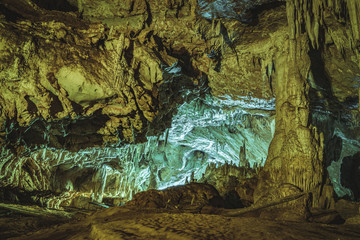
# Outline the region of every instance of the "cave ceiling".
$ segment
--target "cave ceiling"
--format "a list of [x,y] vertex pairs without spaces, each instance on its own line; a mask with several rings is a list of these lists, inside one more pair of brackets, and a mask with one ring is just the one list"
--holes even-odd
[[[194,1],[158,3],[159,2],[133,1],[118,2],[110,1],[3,1],[2,8],[3,15],[2,48],[2,69],[1,120],[2,132],[9,127],[10,122],[16,124],[22,135],[28,132],[45,131],[44,126],[50,127],[50,145],[56,147],[76,146],[83,148],[89,145],[100,145],[104,143],[143,141],[147,129],[156,118],[169,117],[165,112],[181,101],[181,93],[190,90],[206,91],[204,85],[209,85],[214,95],[249,96],[265,99],[273,98],[270,79],[273,66],[272,56],[282,48],[281,38],[286,37],[286,14],[284,4],[276,3],[272,10],[262,13],[249,13],[262,1],[229,5],[233,14],[247,13],[249,19],[242,21],[237,20],[223,12],[217,13],[218,1],[210,3],[202,2],[202,9]],[[212,20],[198,16],[202,12],[216,16],[220,14],[224,21]],[[79,131],[74,129],[81,125],[87,119],[86,127]],[[178,66],[179,73],[168,68]],[[46,143],[37,137],[35,143]],[[85,135],[90,135],[85,139],[80,139]],[[246,22],[255,22],[253,26]],[[30,131],[28,126],[34,126]]]

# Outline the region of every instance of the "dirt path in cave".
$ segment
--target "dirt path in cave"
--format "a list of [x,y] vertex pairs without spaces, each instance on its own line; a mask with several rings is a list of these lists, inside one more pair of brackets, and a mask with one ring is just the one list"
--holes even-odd
[[360,239],[360,228],[356,225],[332,225],[303,222],[275,221],[266,219],[249,217],[227,217],[219,215],[195,214],[153,210],[136,210],[125,207],[117,207],[96,212],[93,215],[80,218],[69,223],[56,225],[49,228],[40,230],[23,236],[9,239],[104,239],[214,239],[288,239],[332,239],[336,240],[355,239]]

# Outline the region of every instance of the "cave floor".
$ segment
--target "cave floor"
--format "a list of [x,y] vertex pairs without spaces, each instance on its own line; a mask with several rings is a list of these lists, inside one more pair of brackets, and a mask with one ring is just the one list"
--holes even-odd
[[56,222],[54,218],[38,217],[6,217],[2,216],[0,219],[0,239],[114,239],[337,239],[360,239],[360,230],[359,225],[335,225],[304,222],[288,221],[282,221],[252,217],[227,217],[219,215],[203,214],[183,213],[172,211],[141,209],[134,209],[127,207],[116,207],[103,210],[100,210],[89,215],[84,214],[78,215],[69,220],[60,219]]

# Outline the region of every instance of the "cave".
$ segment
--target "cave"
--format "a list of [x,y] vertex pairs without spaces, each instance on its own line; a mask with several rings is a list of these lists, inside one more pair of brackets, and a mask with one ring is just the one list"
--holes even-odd
[[123,1],[101,0],[1,0],[0,8],[0,239],[360,239],[360,114],[359,99],[360,77],[360,2],[356,0],[131,0]]

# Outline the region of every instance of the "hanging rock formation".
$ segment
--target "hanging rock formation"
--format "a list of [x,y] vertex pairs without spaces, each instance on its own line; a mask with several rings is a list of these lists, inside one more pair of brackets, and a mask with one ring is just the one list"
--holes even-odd
[[[244,96],[251,94],[255,97],[272,98],[264,71],[271,75],[271,63],[263,63],[260,55],[271,46],[261,48],[257,53],[247,54],[249,49],[238,50],[233,48],[241,40],[246,47],[246,42],[254,41],[248,34],[249,28],[237,21],[224,22],[216,20],[210,22],[197,16],[197,1],[159,3],[155,2],[137,1],[116,4],[109,2],[78,1],[78,7],[82,20],[73,12],[62,12],[36,2],[22,0],[13,2],[3,1],[2,6],[2,64],[1,125],[2,137],[14,122],[19,125],[16,130],[22,133],[11,143],[17,147],[17,139],[26,137],[26,132],[37,131],[30,126],[36,121],[44,121],[38,130],[45,132],[48,127],[50,139],[39,139],[39,144],[49,144],[56,147],[79,149],[93,145],[112,144],[122,141],[126,142],[143,141],[147,128],[154,120],[155,116],[162,116],[178,102],[181,89],[192,89],[203,84],[208,78],[215,95],[230,94]],[[222,67],[217,71],[218,59],[210,57],[211,53],[220,54]],[[264,19],[256,31],[262,31],[269,27]],[[230,75],[239,65],[241,69]],[[266,44],[271,44],[271,39],[265,39]],[[85,123],[86,129],[77,129]],[[264,44],[258,39],[256,44]],[[179,73],[181,78],[173,75]],[[234,86],[228,85],[230,81]]]

